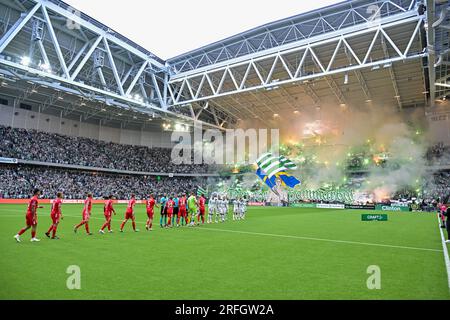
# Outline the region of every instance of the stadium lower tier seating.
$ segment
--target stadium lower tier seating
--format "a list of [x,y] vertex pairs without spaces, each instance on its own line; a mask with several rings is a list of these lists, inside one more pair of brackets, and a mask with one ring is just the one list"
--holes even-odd
[[120,199],[127,199],[131,193],[135,193],[138,199],[145,199],[152,191],[156,195],[169,194],[196,191],[198,186],[205,185],[206,178],[178,177],[170,178],[166,177],[129,175],[125,175],[61,169],[34,166],[14,165],[0,165],[0,198],[11,199],[18,199],[29,198],[33,188],[40,188],[43,192],[42,198],[53,198],[57,192],[63,192],[66,199],[83,199],[87,192],[92,192],[95,198],[101,198],[111,194]]
[[[198,177],[194,178],[190,177],[166,177],[135,175],[127,175],[86,171],[27,165],[0,165],[0,198],[9,199],[24,199],[29,198],[33,188],[40,188],[43,192],[42,198],[53,198],[57,192],[63,192],[66,199],[83,199],[87,192],[92,192],[95,198],[102,198],[111,194],[120,199],[128,199],[131,193],[135,193],[138,199],[144,199],[151,193],[160,196],[164,194],[177,194],[194,191],[200,186],[204,188],[208,186],[212,188],[225,178]],[[402,190],[391,198],[395,200],[409,200],[417,198],[429,201],[438,200],[448,201],[450,194],[450,171],[441,171],[425,178],[422,190],[424,194],[418,195],[417,191]]]

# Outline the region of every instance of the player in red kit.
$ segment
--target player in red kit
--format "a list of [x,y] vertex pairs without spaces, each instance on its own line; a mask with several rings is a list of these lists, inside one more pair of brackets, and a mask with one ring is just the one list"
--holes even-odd
[[92,204],[92,199],[93,197],[91,193],[88,193],[87,197],[84,202],[84,206],[82,216],[82,220],[79,224],[74,227],[74,232],[76,233],[80,227],[84,225],[87,233],[88,235],[92,235],[92,234],[89,230],[89,222],[91,214]]
[[[62,220],[63,218],[61,209],[63,197],[63,193],[59,192],[58,191],[56,199],[53,201],[51,209],[51,214],[52,224],[49,229],[45,234],[48,238],[54,239],[58,240],[60,238],[56,236],[56,232],[61,218]],[[50,235],[51,231],[52,233],[50,237]]]
[[136,203],[135,195],[133,194],[131,194],[131,199],[129,200],[125,215],[125,218],[120,227],[120,232],[123,232],[123,229],[127,221],[130,219],[132,220],[132,225],[134,232],[138,232],[139,230],[136,229],[135,217],[134,212],[134,207]]
[[104,205],[104,214],[106,221],[103,225],[101,229],[100,228],[99,233],[104,234],[104,229],[107,228],[109,233],[112,233],[113,231],[111,227],[112,214],[113,212],[115,216],[116,214],[116,213],[113,207],[113,198],[115,198],[111,195],[110,195]]
[[187,212],[186,207],[187,203],[186,194],[183,194],[179,199],[179,208],[177,220],[177,227],[179,227],[181,218],[183,218],[183,225],[187,224],[186,218]]
[[172,222],[174,209],[175,203],[173,199],[173,197],[170,197],[168,201],[166,202],[166,206],[168,218],[168,225],[167,223],[166,227],[172,227],[171,224]]
[[206,223],[205,222],[205,208],[206,200],[202,193],[198,201],[199,207],[199,213],[200,213],[197,217],[198,224],[199,223],[201,218],[202,224]]
[[27,208],[26,221],[26,227],[25,227],[18,232],[14,237],[17,242],[21,242],[20,236],[26,232],[27,230],[31,228],[31,242],[39,242],[40,240],[36,238],[37,220],[37,209],[40,208],[44,208],[38,205],[39,196],[41,195],[41,191],[39,189],[35,189],[33,192],[33,196],[30,200]]
[[146,202],[146,209],[148,218],[146,224],[146,230],[151,231],[153,230],[152,226],[154,215],[154,209],[155,205],[158,209],[158,204],[157,206],[156,201],[153,194],[151,194],[149,199]]

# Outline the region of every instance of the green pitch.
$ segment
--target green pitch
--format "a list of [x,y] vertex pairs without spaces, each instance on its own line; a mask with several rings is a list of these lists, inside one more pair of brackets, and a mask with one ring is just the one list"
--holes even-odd
[[[38,235],[43,242],[29,243],[30,232],[22,236],[23,243],[17,244],[12,236],[24,225],[24,205],[0,205],[0,244],[1,248],[0,269],[0,299],[450,299],[443,252],[435,214],[389,213],[389,222],[361,222],[361,214],[372,212],[283,208],[250,208],[246,221],[209,225],[200,227],[165,230],[160,229],[158,214],[152,232],[145,231],[144,224],[146,220],[143,206],[135,207],[140,233],[131,233],[131,224],[127,225],[123,234],[117,232],[125,207],[116,205],[117,216],[113,218],[114,234],[99,235],[97,231],[103,223],[102,206],[94,206],[91,226],[94,236],[86,236],[82,227],[76,235],[71,229],[81,218],[81,205],[67,205],[62,206],[65,218],[58,229],[61,240],[48,240],[44,235],[50,224],[49,205],[39,213]],[[67,268],[75,264],[81,268],[81,290],[70,290],[66,288]],[[366,269],[373,264],[381,268],[381,290],[369,290],[366,283],[369,276]]]

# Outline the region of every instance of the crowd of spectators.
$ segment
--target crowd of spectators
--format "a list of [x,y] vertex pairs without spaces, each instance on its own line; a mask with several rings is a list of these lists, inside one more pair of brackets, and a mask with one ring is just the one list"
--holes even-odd
[[144,199],[151,193],[155,193],[155,195],[196,192],[198,186],[207,187],[203,184],[207,181],[202,178],[174,177],[175,178],[151,176],[131,175],[125,175],[61,169],[21,165],[15,166],[4,165],[0,167],[0,198],[5,198],[20,199],[29,198],[33,189],[38,188],[43,191],[42,198],[53,198],[57,192],[63,192],[66,199],[84,199],[87,193],[92,191],[94,198],[102,198],[108,195],[113,195],[119,199],[127,199],[131,193],[135,193],[138,199]]
[[[19,165],[0,165],[0,198],[24,199],[29,198],[32,189],[37,188],[43,189],[43,198],[52,198],[58,192],[63,192],[66,199],[83,199],[87,192],[92,192],[95,198],[101,198],[111,194],[120,199],[127,199],[131,193],[135,193],[140,200],[147,197],[149,193],[164,194],[196,192],[198,186],[215,185],[219,180],[214,178],[190,177],[166,177],[135,175],[127,175],[45,167],[41,166]],[[405,189],[398,192],[392,198],[393,200],[422,202],[426,203],[450,201],[450,171],[444,171],[428,176],[419,194],[416,190]],[[254,194],[258,197],[262,195],[258,193]],[[259,202],[261,199],[252,199]]]
[[443,201],[449,201],[450,193],[450,171],[442,171],[429,176],[426,180],[423,189],[423,194],[424,198],[429,199],[435,199]]
[[207,173],[215,168],[205,164],[189,165],[176,165],[171,160],[171,149],[165,148],[151,148],[143,146],[136,146],[105,142],[87,138],[67,136],[59,134],[0,126],[0,157],[11,158],[61,164],[65,164],[101,168],[141,172],[174,173]]
[[[0,157],[37,161],[49,163],[102,168],[140,172],[195,174],[218,172],[218,168],[206,165],[176,165],[171,160],[171,149],[155,148],[117,144],[86,138],[76,137],[25,129],[20,129],[0,126]],[[63,191],[68,199],[77,199],[84,198],[86,192],[93,192],[95,197],[102,197],[109,194],[113,194],[120,198],[125,198],[132,192],[143,198],[151,191],[162,193],[183,192],[193,190],[200,184],[196,181],[203,178],[170,178],[160,180],[153,176],[109,174],[89,171],[54,169],[46,167],[24,166],[12,166],[2,165],[0,169],[0,197],[7,198],[29,198],[30,190],[36,187],[43,189],[45,197],[53,197],[56,192]],[[447,199],[450,195],[450,171],[444,171],[439,173],[429,175],[420,191],[412,188],[399,191],[392,199],[408,199],[419,198],[431,201],[435,199]],[[441,143],[429,148],[425,158],[433,165],[450,165],[450,148]],[[351,159],[349,167],[357,167],[363,164],[359,161],[362,155]]]
[[445,146],[442,142],[431,147],[427,150],[426,157],[430,165],[436,165],[434,166],[443,165],[450,165],[450,146]]

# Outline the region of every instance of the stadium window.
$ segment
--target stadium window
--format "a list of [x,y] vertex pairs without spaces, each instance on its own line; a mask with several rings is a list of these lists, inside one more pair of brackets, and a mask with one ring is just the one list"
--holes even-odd
[[32,106],[27,104],[21,103],[19,107],[19,108],[30,111],[32,110]]
[[0,99],[0,104],[4,105],[8,105],[8,100],[1,98]]

